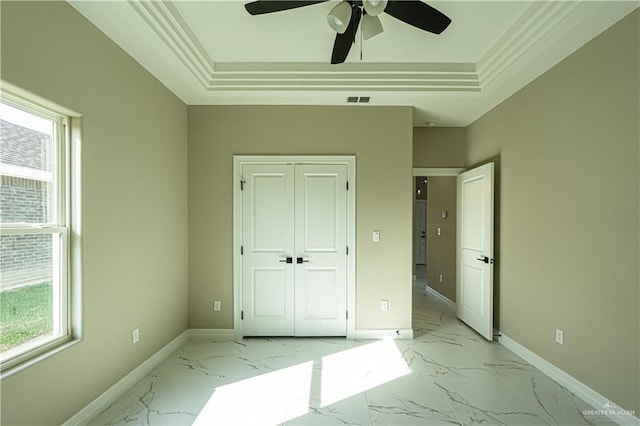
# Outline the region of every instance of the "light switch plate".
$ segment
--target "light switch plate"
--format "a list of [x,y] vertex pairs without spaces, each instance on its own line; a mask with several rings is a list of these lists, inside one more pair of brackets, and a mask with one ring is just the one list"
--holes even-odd
[[374,230],[373,233],[373,242],[380,242],[380,231],[378,230]]

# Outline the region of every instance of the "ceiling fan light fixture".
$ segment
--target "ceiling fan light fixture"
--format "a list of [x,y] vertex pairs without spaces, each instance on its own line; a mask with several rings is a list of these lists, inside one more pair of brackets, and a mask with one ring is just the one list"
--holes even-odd
[[364,0],[363,5],[367,15],[374,16],[378,15],[384,11],[387,5],[387,0]]
[[339,34],[343,34],[346,30],[348,26],[351,19],[352,11],[352,7],[347,1],[343,1],[335,6],[330,12],[327,16],[327,21],[330,27]]
[[382,24],[380,20],[377,16],[372,16],[365,14],[362,19],[362,35],[364,40],[367,40],[383,32],[383,28]]

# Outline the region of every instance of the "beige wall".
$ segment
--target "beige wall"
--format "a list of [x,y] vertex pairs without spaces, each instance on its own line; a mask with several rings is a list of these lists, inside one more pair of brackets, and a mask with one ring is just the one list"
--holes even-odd
[[[337,107],[237,106],[233,107],[189,106],[189,192],[190,284],[189,325],[193,328],[229,329],[233,327],[232,239],[232,159],[234,154],[340,154],[357,156],[357,190],[356,327],[360,329],[411,328],[412,175],[412,134],[411,109],[407,107]],[[370,235],[375,228],[381,230],[381,243],[373,243]],[[221,300],[223,309],[219,312],[211,312],[213,298]],[[378,302],[383,299],[389,300],[389,312],[380,312]]]
[[455,128],[437,127],[433,128],[419,127],[413,128],[413,167],[429,167],[434,168],[443,167],[465,167],[465,148],[466,128]]
[[[61,424],[187,328],[187,110],[184,104],[65,2],[1,2],[2,79],[83,114],[82,169],[82,199],[84,259],[83,302],[84,341],[33,366],[2,380],[1,424]],[[131,342],[131,329],[140,327],[140,342],[134,346]]]
[[[640,413],[639,368],[639,168],[640,12],[636,11],[480,119],[468,128],[467,165],[499,155],[501,163],[500,241],[502,254],[497,263],[501,277],[500,301],[501,331],[621,406]],[[554,331],[558,327],[565,331],[565,345],[554,344]]]
[[[428,177],[427,190],[427,281],[429,286],[452,301],[456,302],[456,177],[433,177]],[[446,220],[441,217],[443,209],[448,212]],[[440,274],[444,275],[441,283],[439,278]],[[440,228],[441,232],[439,236],[437,229]]]

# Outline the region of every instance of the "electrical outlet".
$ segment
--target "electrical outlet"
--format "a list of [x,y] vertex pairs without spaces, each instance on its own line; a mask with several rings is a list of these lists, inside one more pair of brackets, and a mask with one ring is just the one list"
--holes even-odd
[[443,283],[443,274],[441,274],[440,273],[439,278],[440,283]]
[[139,328],[135,328],[132,332],[132,343],[134,344],[138,343],[139,339]]
[[221,309],[221,301],[216,301],[218,300],[214,301],[213,308],[214,311],[220,311]]
[[441,228],[437,228],[437,235],[440,236],[441,234]]
[[556,343],[560,344],[564,344],[564,335],[563,330],[559,329],[556,329],[555,334],[555,339]]
[[381,300],[380,303],[380,310],[383,311],[388,311],[388,300]]

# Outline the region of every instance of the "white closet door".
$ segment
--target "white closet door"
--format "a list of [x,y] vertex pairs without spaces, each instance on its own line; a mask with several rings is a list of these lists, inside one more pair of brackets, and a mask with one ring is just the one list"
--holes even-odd
[[243,286],[242,290],[243,334],[249,336],[346,336],[347,250],[347,165],[244,165],[243,170]]
[[294,263],[286,263],[288,257],[294,257],[294,174],[292,165],[244,165],[243,170],[244,183],[243,198],[243,284],[242,292],[243,330],[246,336],[292,336],[294,332]]
[[295,172],[295,283],[295,336],[346,336],[347,257],[346,253],[347,239],[347,165],[296,165]]

